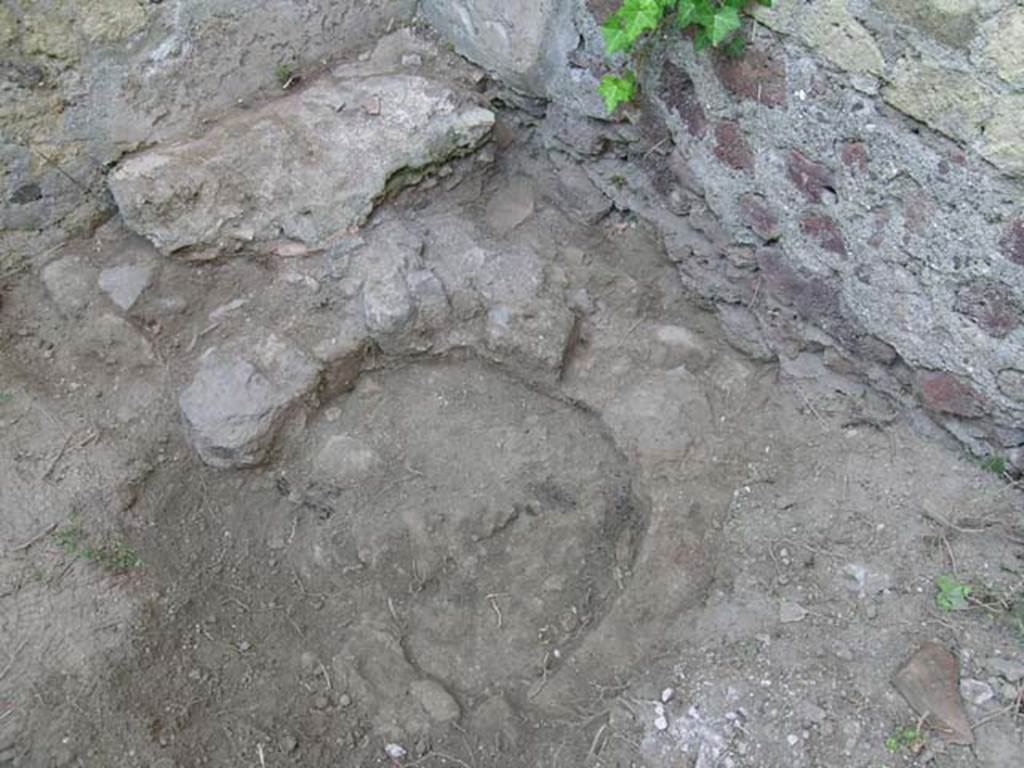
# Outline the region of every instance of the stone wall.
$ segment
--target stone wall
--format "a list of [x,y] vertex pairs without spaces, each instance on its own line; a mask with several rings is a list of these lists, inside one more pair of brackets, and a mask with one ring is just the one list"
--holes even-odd
[[95,218],[110,203],[103,186],[104,173],[122,154],[145,145],[186,135],[229,107],[248,103],[280,88],[275,70],[284,64],[300,72],[321,66],[321,61],[368,47],[389,27],[409,20],[416,0],[85,0],[4,0],[0,5],[0,274],[18,255],[15,251],[42,233],[58,238]]
[[[499,20],[487,0],[463,0],[457,24],[435,12],[431,17],[462,52],[534,95],[547,98],[551,147],[580,159],[617,204],[658,222],[685,284],[717,310],[735,343],[755,355],[779,358],[786,367],[813,351],[832,369],[860,378],[904,403],[920,404],[934,419],[980,454],[996,452],[1024,463],[1024,130],[1024,4],[1016,0],[777,0],[774,9],[759,9],[748,54],[737,60],[694,50],[675,33],[654,46],[643,68],[641,102],[619,121],[606,122],[589,94],[608,67],[597,24],[618,5],[616,0],[523,0],[506,4]],[[561,32],[560,68],[554,66],[539,45],[529,61],[511,58],[493,44],[480,54],[470,33],[484,16],[494,38],[515,38],[524,18],[534,30],[572,22],[572,33]]]

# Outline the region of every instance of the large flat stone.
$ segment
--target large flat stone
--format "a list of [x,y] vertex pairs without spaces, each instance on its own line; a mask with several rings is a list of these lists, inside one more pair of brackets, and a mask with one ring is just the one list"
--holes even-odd
[[883,96],[889,104],[954,139],[969,141],[975,138],[991,105],[992,95],[971,75],[933,63],[904,59],[897,67],[891,83],[883,92]]
[[898,20],[913,26],[936,40],[955,48],[966,48],[975,35],[980,5],[979,0],[876,0],[875,4],[890,13]]
[[470,152],[487,140],[494,121],[493,112],[471,104],[445,84],[412,75],[380,75],[350,78],[327,76],[302,91],[223,121],[201,138],[143,152],[123,162],[110,176],[109,185],[127,225],[147,237],[164,253],[197,246],[224,246],[232,241],[253,242],[289,239],[317,248],[333,236],[363,222],[386,192],[417,179],[416,171]]
[[844,0],[813,0],[812,4],[799,0],[776,0],[772,7],[752,6],[752,13],[765,25],[778,31],[798,36],[836,66],[851,72],[881,74],[885,66],[881,52],[871,35],[850,13]]

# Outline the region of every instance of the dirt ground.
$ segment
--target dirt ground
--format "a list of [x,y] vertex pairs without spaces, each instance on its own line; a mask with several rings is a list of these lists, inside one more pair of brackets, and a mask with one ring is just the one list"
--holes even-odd
[[[420,233],[424,262],[444,283],[455,313],[427,341],[393,348],[364,347],[289,415],[265,463],[253,469],[214,469],[194,456],[177,402],[205,350],[265,328],[310,351],[337,338],[340,321],[358,302],[350,266],[329,255],[193,262],[161,257],[112,219],[90,239],[69,244],[2,283],[0,336],[0,766],[404,766],[630,768],[1024,766],[1024,495],[953,448],[916,416],[894,412],[868,389],[831,373],[811,350],[782,364],[753,361],[728,345],[712,317],[687,299],[655,233],[627,214],[603,211],[600,195],[565,195],[566,163],[534,146],[527,138],[499,144],[494,165],[472,164],[378,210],[359,247],[372,254],[396,222]],[[974,746],[949,746],[892,688],[893,672],[926,640],[955,652]],[[525,325],[488,344],[466,330],[494,309],[460,304],[454,283],[461,238],[489,254],[527,254],[536,271],[478,288],[485,297],[514,296]],[[99,276],[118,266],[143,270],[138,300],[114,302]],[[973,588],[962,611],[939,608],[937,579],[946,574]],[[548,317],[571,317],[572,329],[551,362]]]

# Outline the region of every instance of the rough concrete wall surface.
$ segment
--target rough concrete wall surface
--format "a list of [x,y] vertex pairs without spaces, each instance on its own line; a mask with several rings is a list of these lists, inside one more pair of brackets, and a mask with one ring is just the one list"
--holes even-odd
[[0,253],[15,246],[17,233],[51,229],[67,231],[90,221],[105,204],[101,185],[104,171],[126,151],[189,134],[222,111],[278,88],[274,70],[282,64],[300,70],[320,65],[321,60],[366,47],[389,27],[410,18],[416,0],[326,0],[316,3],[299,0],[168,0],[148,3],[137,0],[5,0],[0,6],[0,229]]
[[[920,403],[940,423],[979,453],[1011,451],[1024,443],[1024,7],[1013,0],[777,0],[773,9],[758,8],[747,55],[732,60],[709,51],[696,54],[688,40],[671,36],[654,48],[643,68],[641,103],[627,113],[628,127],[590,121],[587,131],[620,142],[616,159],[640,160],[640,174],[622,170],[607,152],[587,168],[618,203],[658,222],[685,284],[715,305],[736,343],[756,355],[777,355],[789,365],[805,351],[823,352],[826,365],[865,378],[902,401]],[[491,45],[477,60],[518,86],[551,100],[559,121],[574,120],[580,138],[580,92],[610,67],[602,55],[598,23],[619,5],[613,0],[528,1],[505,4],[506,29],[511,35],[525,17],[532,29],[545,29],[570,16],[576,21],[576,45],[561,61],[562,74],[585,67],[588,76],[554,76],[537,86],[526,75],[544,71]],[[490,12],[483,1],[466,1],[459,25],[433,14],[437,25],[472,59],[476,50],[465,34]],[[594,145],[568,140],[559,148],[585,155]]]

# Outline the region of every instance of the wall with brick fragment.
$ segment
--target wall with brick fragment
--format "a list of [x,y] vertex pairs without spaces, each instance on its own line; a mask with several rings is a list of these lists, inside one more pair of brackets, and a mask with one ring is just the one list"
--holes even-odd
[[416,0],[165,0],[3,0],[0,4],[0,275],[27,249],[44,238],[57,239],[87,223],[108,205],[103,183],[104,171],[123,153],[151,143],[183,136],[223,111],[279,90],[274,71],[282,63],[300,70],[317,67],[323,59],[366,48],[390,26],[410,19]]
[[[750,53],[737,61],[696,53],[687,44],[667,47],[658,76],[648,74],[647,95],[665,124],[717,223],[704,241],[675,253],[684,279],[693,289],[730,308],[721,315],[750,344],[762,342],[786,359],[806,349],[825,349],[828,364],[860,375],[897,397],[922,403],[940,423],[979,452],[1010,452],[1024,444],[1024,91],[1021,54],[1024,49],[1024,6],[1014,2],[877,0],[871,3],[781,0],[774,9],[756,14],[761,24]],[[750,255],[740,266],[719,255],[724,245]]]
[[[561,73],[531,91],[547,99],[552,148],[583,160],[592,177],[619,204],[657,222],[685,285],[715,308],[735,343],[753,354],[789,363],[812,351],[834,369],[856,377],[906,404],[918,405],[976,452],[1008,454],[1024,464],[1024,96],[1024,3],[1017,0],[777,0],[773,9],[757,8],[747,55],[735,60],[694,48],[674,33],[652,47],[643,68],[641,100],[618,121],[608,122],[587,95],[611,65],[604,53],[598,23],[618,6],[617,0],[509,0],[503,14],[512,35],[516,18],[572,19],[572,35],[562,35]],[[492,49],[480,62],[502,76],[513,64]],[[482,0],[461,3],[470,20]],[[461,46],[470,23],[452,39]]]

